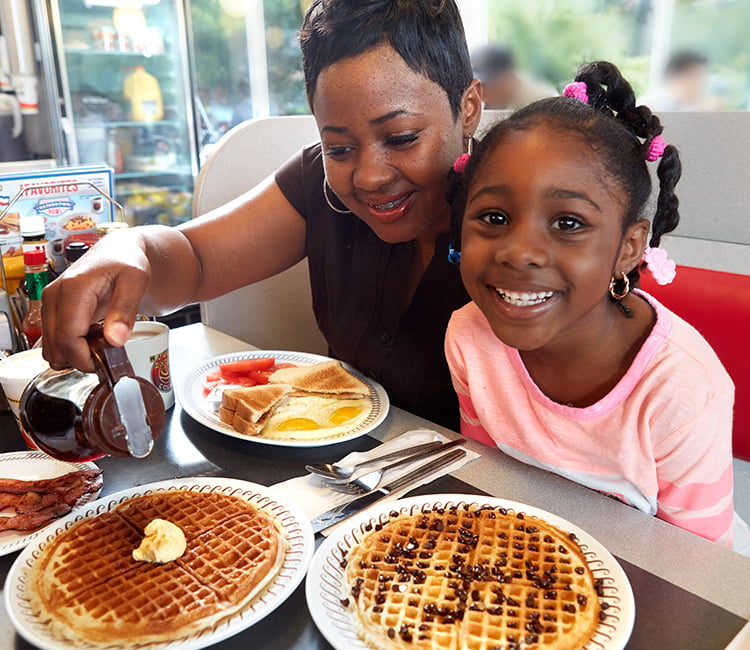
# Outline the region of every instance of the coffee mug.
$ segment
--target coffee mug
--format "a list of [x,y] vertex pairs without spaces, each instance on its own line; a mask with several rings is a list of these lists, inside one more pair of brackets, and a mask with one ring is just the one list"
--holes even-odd
[[10,408],[27,443],[30,448],[36,448],[24,431],[20,421],[19,410],[21,397],[26,386],[41,372],[49,368],[48,362],[42,358],[42,348],[33,348],[8,356],[0,361],[0,383]]
[[171,408],[174,404],[174,393],[171,378],[168,353],[168,343],[169,327],[164,323],[152,321],[137,321],[125,345],[126,352],[135,375],[146,379],[155,385],[163,398],[165,409]]

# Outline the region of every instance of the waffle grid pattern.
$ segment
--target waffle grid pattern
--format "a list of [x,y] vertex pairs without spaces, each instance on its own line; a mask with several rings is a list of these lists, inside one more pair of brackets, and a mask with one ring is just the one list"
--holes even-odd
[[[454,589],[445,586],[451,581],[442,580],[436,585],[427,580],[419,587],[421,594],[398,592],[393,600],[399,604],[387,609],[385,603],[379,604],[385,611],[368,614],[385,629],[393,628],[394,638],[370,638],[369,645],[363,642],[364,631],[356,616],[346,574],[349,570],[352,584],[357,584],[357,577],[363,578],[359,588],[360,595],[368,589],[366,573],[358,576],[350,561],[353,547],[361,548],[362,540],[374,539],[373,530],[384,525],[396,516],[418,518],[414,516],[433,509],[465,508],[469,503],[465,501],[421,503],[382,514],[363,523],[343,536],[325,558],[320,577],[323,602],[326,615],[341,638],[351,643],[351,648],[380,647],[408,647],[412,648],[445,647],[472,647],[469,643],[458,645],[459,638],[465,640],[466,630],[471,630],[473,637],[481,640],[474,647],[485,648],[512,648],[555,647],[552,637],[558,634],[545,631],[553,626],[549,621],[540,629],[541,621],[526,628],[527,617],[538,604],[521,600],[507,588],[513,585],[501,585],[503,594],[477,592],[473,588],[463,595],[467,606],[460,629],[455,623],[442,624],[430,622],[430,638],[420,638],[419,626],[414,624],[418,611],[431,602],[456,603],[456,594],[464,585],[454,581]],[[562,540],[556,540],[554,546],[557,550],[560,541],[580,553],[580,561],[587,563],[591,573],[596,603],[587,609],[595,616],[591,637],[583,647],[592,650],[607,648],[621,626],[621,600],[617,583],[612,579],[607,565],[585,544],[572,544],[566,535],[562,534]],[[478,610],[489,603],[490,607],[504,607],[506,621],[509,608],[524,623],[520,628],[518,645],[508,644],[498,636],[497,616],[487,616]],[[574,605],[580,610],[577,599],[570,600],[570,594],[557,591],[559,598],[543,602],[543,606],[553,606],[564,613],[565,605]],[[497,557],[491,550],[481,548],[477,553],[480,562],[471,562],[475,567],[487,561],[491,568]],[[407,632],[408,644],[399,645],[400,630]],[[374,603],[377,598],[379,585],[369,587]],[[453,549],[443,549],[439,552],[448,558]],[[433,564],[448,563],[442,556],[440,561],[429,558]],[[564,616],[559,616],[556,624],[562,630]],[[494,520],[493,531],[497,535],[499,520]],[[472,508],[488,507],[474,501]],[[533,525],[535,517],[527,517],[527,524]],[[487,618],[496,619],[493,625],[487,626]],[[438,612],[433,612],[433,618],[444,619]],[[375,576],[381,572],[376,568],[369,570]],[[580,579],[579,574],[571,573],[571,579]],[[407,546],[409,537],[415,537],[406,530]],[[505,603],[492,603],[503,598]],[[386,592],[390,600],[394,592]],[[512,609],[507,606],[508,601],[514,605]],[[471,609],[472,603],[480,606]],[[533,642],[526,645],[527,638]],[[530,559],[533,567],[536,560]],[[413,587],[410,580],[408,589]]]
[[[269,575],[270,580],[249,602],[239,603],[239,609],[224,613],[216,620],[196,630],[170,634],[168,639],[145,641],[138,644],[139,648],[162,648],[168,646],[188,649],[204,647],[211,639],[224,638],[257,621],[283,601],[298,584],[312,553],[312,536],[297,515],[268,495],[237,487],[240,482],[229,479],[206,479],[205,483],[170,481],[116,495],[111,500],[98,503],[81,513],[62,520],[56,530],[50,532],[39,546],[31,549],[15,579],[14,588],[17,594],[17,610],[13,615],[24,624],[19,629],[26,637],[31,632],[32,638],[54,644],[58,641],[49,622],[42,620],[31,605],[31,575],[45,549],[57,535],[77,524],[90,525],[91,518],[97,515],[111,516],[111,510],[136,497],[162,492],[170,493],[186,491],[202,495],[213,494],[239,497],[242,501],[260,509],[275,521],[285,540],[286,553],[278,571]],[[179,608],[182,612],[199,609],[216,596],[214,590],[193,577],[186,580],[184,571],[179,579],[186,581],[182,586],[205,597],[203,604],[192,595],[181,602],[176,590],[169,589],[161,604],[166,608]],[[128,605],[135,610],[138,601],[129,598]],[[83,642],[80,647],[91,648],[101,646]],[[152,602],[147,595],[142,600]],[[184,555],[178,562],[187,560]],[[135,536],[139,542],[141,534]],[[111,647],[121,647],[116,643]]]

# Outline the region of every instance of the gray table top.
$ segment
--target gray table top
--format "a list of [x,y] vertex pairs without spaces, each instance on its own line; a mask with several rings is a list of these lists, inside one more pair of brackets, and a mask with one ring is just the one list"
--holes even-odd
[[[419,489],[416,493],[480,493],[515,501],[555,513],[589,533],[615,556],[627,574],[635,595],[636,621],[628,648],[733,649],[750,647],[750,596],[750,559],[723,548],[560,477],[520,463],[491,448],[468,440],[466,445],[482,455],[456,472]],[[104,458],[97,461],[105,476],[102,496],[150,482],[179,477],[201,475],[240,478],[267,486],[303,474],[307,462],[336,459],[354,450],[364,450],[411,429],[427,426],[455,438],[455,434],[392,406],[386,421],[368,436],[331,446],[305,449],[269,446],[220,435],[195,421],[178,404],[168,412],[166,427],[151,455],[144,460]],[[318,631],[308,612],[303,583],[281,606],[256,625],[212,647],[225,649],[254,648],[306,650],[331,647]],[[243,342],[196,323],[170,331],[170,364],[175,385],[197,364],[216,355],[252,348]],[[23,450],[23,441],[11,415],[1,415],[0,420],[0,452]],[[4,607],[0,609],[0,648],[34,648],[14,631]],[[0,558],[0,578],[3,582],[18,552]]]

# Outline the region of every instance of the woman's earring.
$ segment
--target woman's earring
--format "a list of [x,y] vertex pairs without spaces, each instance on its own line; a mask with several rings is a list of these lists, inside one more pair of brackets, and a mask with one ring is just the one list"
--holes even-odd
[[[333,205],[329,197],[328,192],[328,185],[326,177],[324,175],[323,184],[323,192],[324,198],[326,202],[331,209],[337,213],[342,214],[350,214],[352,210],[343,210],[338,208]],[[340,201],[338,197],[335,198]]]
[[469,134],[467,137],[467,142],[466,146],[468,155],[471,156],[473,151],[473,134]]
[[[630,291],[630,282],[626,273],[622,273],[620,278],[618,280],[613,276],[610,281],[609,286],[609,293],[612,298],[617,301],[620,301],[628,295]],[[621,291],[617,290],[617,282],[621,282],[623,286]]]

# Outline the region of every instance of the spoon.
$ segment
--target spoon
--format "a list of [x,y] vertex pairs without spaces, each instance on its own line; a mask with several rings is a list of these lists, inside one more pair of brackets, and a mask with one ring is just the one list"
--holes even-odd
[[[311,473],[324,478],[329,481],[346,481],[350,479],[359,468],[366,467],[402,457],[409,457],[424,451],[438,448],[443,445],[445,441],[432,441],[434,442],[424,443],[392,452],[349,466],[327,463],[321,463],[309,464],[305,466],[306,470]],[[464,441],[456,441],[457,444]]]

